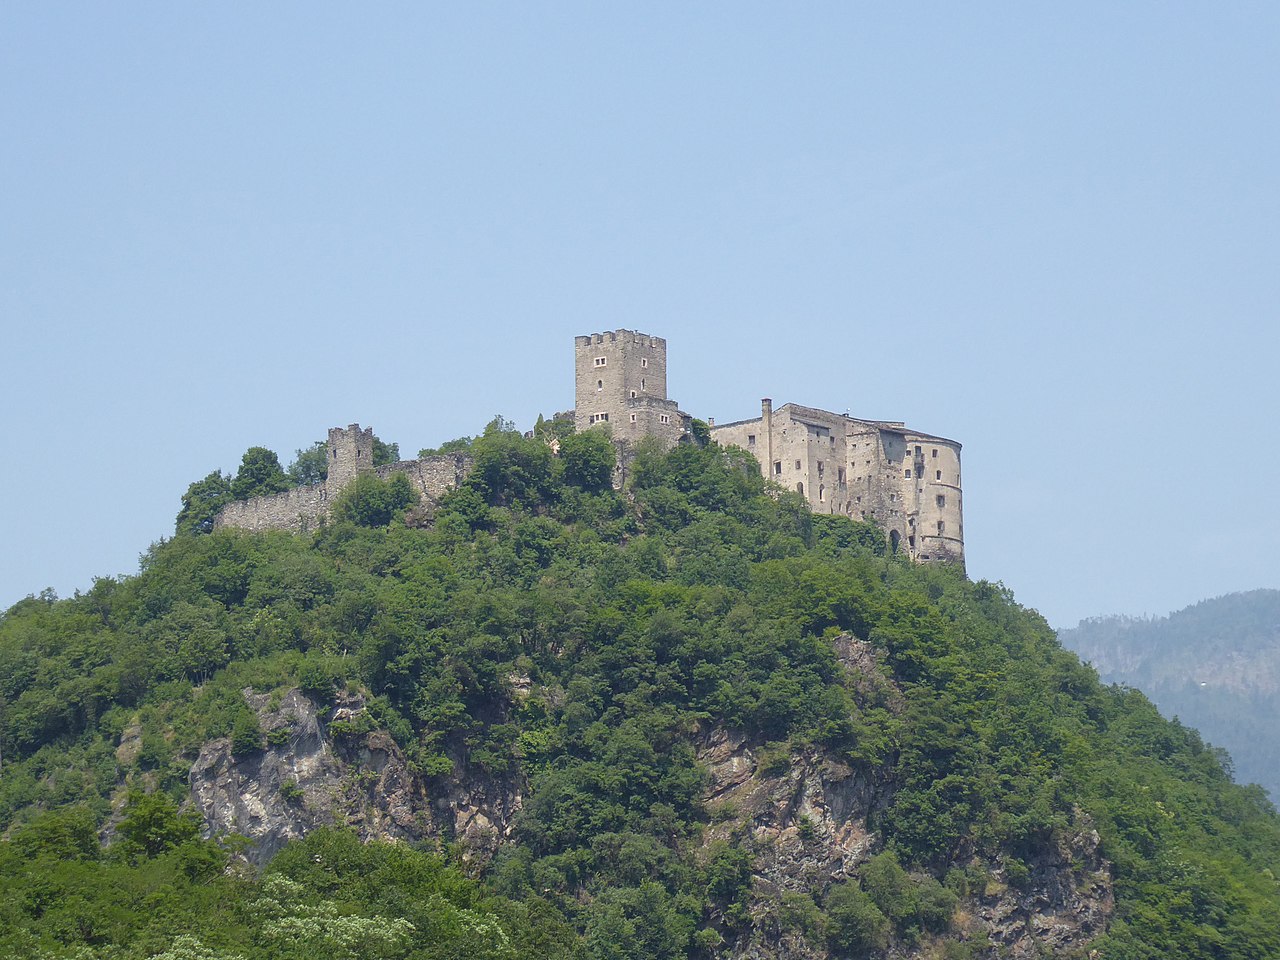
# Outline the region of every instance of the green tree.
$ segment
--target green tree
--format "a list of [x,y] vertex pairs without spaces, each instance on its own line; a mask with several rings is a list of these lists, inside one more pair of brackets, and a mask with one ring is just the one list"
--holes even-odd
[[289,488],[290,484],[275,452],[263,447],[251,447],[244,454],[235,478],[231,480],[230,489],[233,499],[244,500],[252,497],[280,492]]
[[177,535],[206,534],[212,532],[214,519],[221,508],[233,499],[231,479],[216,469],[201,480],[192,483],[181,499],[182,505],[176,519],[175,531]]
[[399,461],[400,455],[398,443],[386,443],[376,436],[373,439],[373,463],[375,467],[386,465]]
[[872,900],[852,881],[834,887],[827,899],[828,943],[832,949],[838,951],[838,956],[861,957],[872,951],[883,949],[888,943],[890,926],[888,920]]
[[175,803],[162,793],[140,794],[134,793],[130,798],[125,815],[118,828],[119,834],[131,848],[149,857],[153,857],[187,842],[197,839],[199,832],[199,818],[194,812],[180,813]]
[[290,480],[295,486],[309,486],[321,483],[327,478],[328,460],[328,449],[326,441],[317,441],[309,447],[296,451],[295,458],[286,471]]
[[613,472],[616,461],[616,451],[606,428],[593,428],[584,432],[570,434],[561,441],[559,457],[564,482],[592,493],[600,493],[612,489]]
[[370,472],[359,475],[342,493],[335,504],[333,512],[336,519],[347,520],[364,527],[386,527],[399,512],[418,501],[418,497],[404,473],[394,473],[385,481]]

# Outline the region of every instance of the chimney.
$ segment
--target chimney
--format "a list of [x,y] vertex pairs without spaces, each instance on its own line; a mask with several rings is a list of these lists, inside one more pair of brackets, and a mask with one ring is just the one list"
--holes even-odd
[[771,479],[773,476],[772,472],[773,456],[772,419],[772,398],[763,398],[761,402],[762,408],[762,425],[765,438],[766,459],[762,471],[765,477]]

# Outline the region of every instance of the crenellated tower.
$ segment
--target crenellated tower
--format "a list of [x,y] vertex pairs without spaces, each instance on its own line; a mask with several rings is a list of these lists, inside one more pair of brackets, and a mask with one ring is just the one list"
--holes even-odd
[[329,429],[327,446],[328,468],[327,487],[334,491],[342,489],[360,473],[373,470],[373,428],[369,427],[362,430],[357,422],[345,428],[335,427]]
[[615,439],[632,442],[648,435],[657,436],[671,443],[677,442],[688,430],[688,417],[679,411],[677,403],[667,397],[667,344],[665,339],[634,331],[620,330],[575,337],[575,425],[580,431],[599,423],[608,423]]

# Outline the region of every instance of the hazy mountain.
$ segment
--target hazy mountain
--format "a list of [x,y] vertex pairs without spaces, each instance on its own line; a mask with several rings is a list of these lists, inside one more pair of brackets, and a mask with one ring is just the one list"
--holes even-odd
[[1200,730],[1207,740],[1231,753],[1238,782],[1263,784],[1274,798],[1280,797],[1280,590],[1256,590],[1207,600],[1161,618],[1101,617],[1084,620],[1075,628],[1058,632],[1061,642],[1096,667],[1104,680],[1140,688],[1168,715]]

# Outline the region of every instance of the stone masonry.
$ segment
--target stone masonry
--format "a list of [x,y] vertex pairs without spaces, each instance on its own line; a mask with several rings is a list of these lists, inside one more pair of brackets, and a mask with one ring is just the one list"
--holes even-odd
[[230,527],[256,531],[277,529],[303,533],[313,529],[329,516],[338,494],[362,473],[371,472],[384,479],[396,473],[406,474],[414,491],[427,501],[436,501],[448,490],[457,486],[472,469],[471,458],[464,455],[449,455],[397,462],[376,467],[373,463],[373,430],[352,424],[345,428],[335,427],[329,430],[327,446],[328,475],[323,483],[295,488],[273,495],[232,502],[221,509],[214,522],[214,529]]
[[[713,442],[738,446],[754,454],[766,478],[803,496],[813,511],[877,522],[886,532],[892,548],[918,560],[964,562],[960,443],[909,429],[901,422],[860,419],[790,403],[774,411],[771,399],[764,399],[760,417],[710,427]],[[620,447],[620,464],[627,463],[627,447],[642,436],[657,436],[670,445],[690,439],[691,418],[667,397],[667,340],[634,331],[621,330],[575,337],[575,423],[578,431],[606,422]]]
[[[804,497],[813,511],[875,522],[885,530],[892,548],[916,560],[964,562],[960,443],[907,428],[902,422],[863,419],[789,403],[775,410],[770,399],[763,399],[760,417],[710,427],[713,442],[740,447],[754,455],[767,479]],[[575,337],[575,426],[579,431],[606,423],[619,447],[619,484],[637,440],[652,435],[668,446],[692,440],[692,418],[667,396],[667,341],[648,334],[623,329]],[[464,455],[430,457],[373,467],[373,430],[354,425],[330,428],[327,442],[328,476],[324,483],[226,505],[215,520],[215,528],[311,530],[329,516],[336,496],[361,473],[374,472],[383,478],[402,472],[422,498],[431,503],[460,483],[472,469],[472,459]]]
[[789,403],[774,411],[771,399],[763,399],[761,417],[711,427],[713,441],[742,448],[754,454],[764,474],[784,488],[803,495],[813,511],[875,522],[885,530],[892,548],[918,560],[963,562],[963,536],[960,443],[909,429],[901,422],[865,420]]

